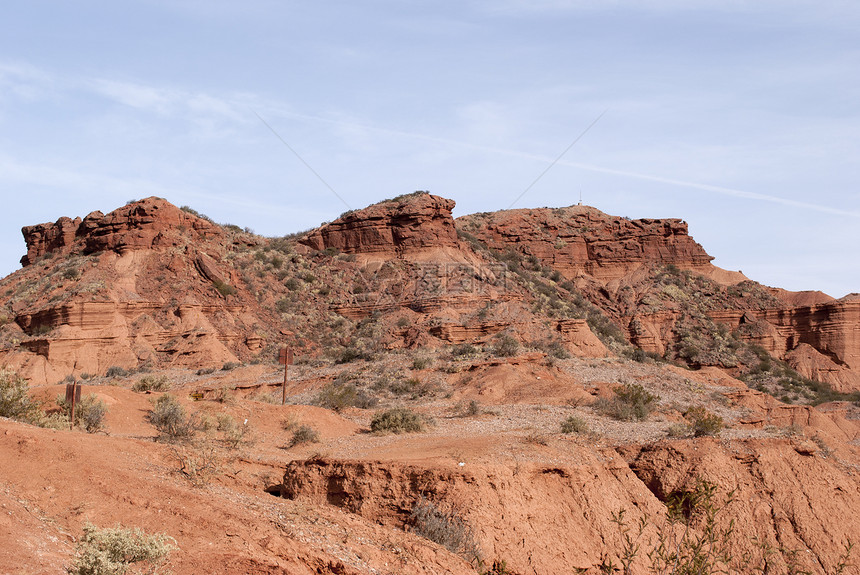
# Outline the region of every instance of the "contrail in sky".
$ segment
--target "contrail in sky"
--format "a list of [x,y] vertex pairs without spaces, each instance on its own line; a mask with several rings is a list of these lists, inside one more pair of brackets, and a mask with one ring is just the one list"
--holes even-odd
[[308,120],[361,129],[397,136],[454,146],[462,147],[543,162],[551,162],[583,170],[660,183],[674,186],[683,187],[745,199],[763,201],[787,206],[860,219],[860,211],[851,211],[829,206],[793,200],[771,195],[665,177],[622,170],[556,159],[520,151],[494,147],[409,132],[314,116],[288,112],[281,113]]

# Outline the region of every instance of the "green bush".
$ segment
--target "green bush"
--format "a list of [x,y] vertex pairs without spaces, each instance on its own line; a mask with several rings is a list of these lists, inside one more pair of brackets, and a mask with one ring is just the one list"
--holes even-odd
[[236,288],[224,282],[217,280],[213,281],[213,285],[220,295],[226,298],[226,297],[236,294],[237,292]]
[[520,345],[516,339],[509,335],[505,334],[497,335],[491,350],[494,355],[498,357],[510,357],[514,356],[518,353]]
[[316,405],[339,412],[340,411],[349,407],[357,407],[362,409],[366,409],[375,406],[377,402],[376,398],[371,397],[351,383],[344,383],[332,382],[323,388],[317,395],[313,402]]
[[478,352],[478,349],[474,346],[468,343],[463,343],[454,346],[451,351],[452,355],[456,357],[460,357],[474,355]]
[[583,433],[587,431],[588,427],[586,421],[575,415],[571,415],[561,423],[561,432],[565,434],[578,433]]
[[659,396],[652,394],[644,389],[640,384],[625,384],[613,390],[615,397],[610,400],[602,399],[595,403],[595,408],[601,413],[622,421],[640,421],[646,419],[656,406]]
[[66,571],[71,575],[124,575],[132,564],[143,564],[148,567],[146,571],[134,571],[155,574],[159,567],[173,550],[178,549],[174,539],[164,534],[149,535],[138,528],[125,528],[120,526],[112,528],[98,528],[92,525],[84,525],[84,536],[78,542],[76,559]]
[[289,445],[291,447],[301,444],[308,443],[314,443],[319,442],[319,433],[312,427],[304,424],[297,427],[293,432]]
[[[107,405],[94,394],[89,394],[82,397],[80,401],[76,403],[74,424],[85,429],[89,433],[94,433],[104,429],[104,419],[108,410]],[[67,423],[71,415],[71,404],[67,403],[64,396],[59,395],[56,400],[57,404],[60,408]]]
[[690,424],[692,434],[696,437],[719,435],[723,427],[723,419],[719,416],[709,412],[703,407],[692,407],[685,413],[685,417]]
[[153,401],[153,408],[148,415],[149,420],[163,436],[171,440],[191,438],[194,434],[195,428],[193,418],[188,415],[185,409],[174,396],[165,393]]
[[166,376],[162,375],[162,376],[149,375],[142,378],[132,386],[132,391],[140,392],[155,391],[160,392],[170,390],[171,384]]
[[110,377],[124,377],[130,374],[131,372],[119,366],[112,366],[107,369],[105,376]]
[[414,505],[409,518],[409,522],[414,533],[445,547],[450,551],[461,555],[471,562],[481,564],[481,554],[470,527],[456,512],[443,510],[433,502],[422,496]]
[[30,422],[37,418],[41,412],[37,404],[30,399],[28,394],[29,384],[13,370],[3,367],[0,371],[0,416]]
[[407,432],[421,432],[425,430],[426,424],[425,419],[419,414],[407,408],[394,408],[387,410],[375,413],[371,421],[371,431],[378,433],[393,433],[397,434]]
[[413,399],[433,395],[438,389],[438,385],[431,381],[414,378],[403,378],[397,377],[393,379],[386,377],[382,377],[373,386],[375,390],[385,390],[395,396],[409,396]]

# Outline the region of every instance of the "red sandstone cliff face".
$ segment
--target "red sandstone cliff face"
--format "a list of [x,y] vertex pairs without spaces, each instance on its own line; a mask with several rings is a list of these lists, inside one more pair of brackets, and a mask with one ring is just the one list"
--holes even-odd
[[348,213],[334,221],[311,232],[300,241],[315,250],[333,248],[344,253],[377,254],[396,256],[424,249],[434,249],[459,246],[451,212],[455,205],[454,201],[420,192]]
[[179,209],[163,199],[152,197],[131,203],[106,215],[98,211],[90,213],[82,220],[63,217],[53,224],[47,223],[21,228],[27,247],[27,253],[20,262],[26,267],[45,254],[65,255],[70,253],[77,247],[84,253],[112,250],[118,251],[162,248],[180,245],[182,232],[187,229],[191,230],[201,239],[217,235],[221,231],[217,225]]
[[0,360],[17,369],[34,384],[53,383],[70,374],[103,374],[110,366],[132,369],[142,364],[189,366],[222,364],[259,349],[261,344],[251,328],[254,320],[241,319],[249,301],[240,294],[233,295],[229,304],[215,286],[239,283],[238,275],[221,261],[227,235],[221,227],[156,197],[128,204],[106,215],[95,211],[83,219],[60,218],[55,224],[43,224],[23,228],[28,254],[21,260],[25,268],[5,279],[7,306],[14,315],[15,324],[5,326]]
[[847,392],[860,390],[860,295],[854,294],[841,299],[815,305],[808,305],[785,309],[746,310],[716,310],[711,313],[714,319],[738,331],[744,339],[756,343],[775,356],[784,359],[803,376],[828,383],[837,391]]
[[[624,220],[585,206],[476,214],[453,221],[451,200],[419,192],[350,213],[303,236],[297,250],[306,257],[320,259],[311,266],[335,266],[319,273],[332,278],[353,274],[352,285],[314,300],[321,311],[356,319],[404,308],[418,314],[420,322],[385,344],[390,347],[469,342],[484,343],[496,332],[507,330],[526,342],[540,339],[540,321],[552,331],[555,323],[531,311],[528,290],[499,262],[457,238],[457,228],[499,251],[512,251],[567,276],[581,293],[619,324],[633,344],[662,355],[701,344],[703,338],[718,339],[716,333],[704,333],[689,341],[691,311],[722,324],[795,367],[802,375],[826,382],[841,391],[860,390],[860,296],[836,301],[820,293],[794,294],[762,287],[711,265],[711,257],[690,236],[682,220]],[[252,280],[233,264],[238,249],[228,231],[158,198],[147,198],[112,211],[23,228],[28,253],[22,260],[32,279],[63,267],[59,256],[37,273],[34,264],[49,255],[90,259],[76,271],[85,277],[74,285],[45,284],[37,296],[16,296],[9,309],[29,339],[20,345],[32,355],[18,363],[41,382],[72,371],[102,371],[111,365],[131,366],[159,356],[190,365],[203,349],[215,361],[231,361],[266,344],[249,326],[261,324],[269,334],[285,329],[267,310],[278,304],[285,274],[270,265],[255,274],[277,274],[249,292],[234,289]],[[583,322],[577,328],[588,345],[572,342],[564,330],[549,334],[564,341],[573,353],[605,354]],[[670,265],[711,279],[680,286],[657,276]],[[65,312],[70,304],[86,310],[113,306],[90,319],[54,321],[47,318],[78,318]],[[725,361],[707,353],[698,355],[694,365],[737,366],[736,358]],[[352,266],[322,253],[329,249],[361,256]],[[492,318],[477,317],[478,309],[499,311]],[[161,310],[157,314],[128,312],[149,306]],[[164,302],[173,299],[172,313],[163,313]],[[201,313],[180,313],[182,304]],[[259,261],[270,261],[265,252],[255,254]],[[216,285],[226,289],[224,296],[213,289]]]
[[[747,280],[741,273],[724,271],[710,264],[711,257],[688,234],[687,224],[679,220],[631,220],[609,216],[587,205],[558,209],[527,209],[466,216],[457,220],[458,229],[474,235],[490,247],[502,251],[511,250],[554,269],[573,281],[586,297],[599,306],[625,330],[630,341],[644,350],[662,355],[686,346],[688,355],[702,342],[689,339],[691,329],[704,329],[704,321],[691,327],[691,314],[703,314],[735,331],[742,340],[758,344],[776,357],[785,360],[803,376],[828,383],[839,392],[860,391],[860,296],[849,296],[838,301],[820,292],[795,293],[761,286]],[[703,275],[714,283],[661,280],[658,270],[669,265]],[[704,353],[695,358],[694,365],[737,366],[736,359],[714,363],[716,355]],[[723,337],[711,332],[701,337]]]
[[[860,504],[860,483],[849,466],[829,457],[807,440],[736,441],[728,447],[713,439],[665,442],[621,449],[627,460],[613,450],[574,446],[576,464],[510,466],[405,464],[391,461],[330,461],[322,459],[291,462],[286,468],[280,493],[289,499],[331,504],[379,524],[401,527],[407,524],[411,508],[421,496],[444,509],[451,509],[475,528],[475,537],[484,557],[505,558],[515,573],[599,572],[597,567],[608,557],[617,562],[622,553],[622,532],[611,519],[621,508],[634,537],[638,520],[645,520],[645,529],[635,542],[641,547],[632,572],[648,572],[647,553],[657,545],[657,531],[668,530],[663,503],[672,493],[692,493],[700,479],[719,486],[713,505],[724,506],[728,493],[734,489],[734,498],[718,517],[720,527],[736,522],[730,539],[737,573],[766,566],[775,573],[786,573],[791,562],[810,573],[832,573],[846,545],[860,529],[860,518],[846,512]],[[756,540],[778,551],[768,556]],[[792,557],[792,550],[803,550],[802,555]]]
[[492,248],[500,250],[512,249],[524,255],[537,257],[542,263],[559,271],[570,279],[584,273],[604,281],[623,277],[642,265],[652,264],[673,264],[683,268],[704,269],[712,259],[688,234],[687,223],[677,219],[649,219],[631,220],[609,216],[592,207],[584,206],[574,206],[566,208],[519,209],[487,214],[474,214],[458,218],[457,227],[476,236]]

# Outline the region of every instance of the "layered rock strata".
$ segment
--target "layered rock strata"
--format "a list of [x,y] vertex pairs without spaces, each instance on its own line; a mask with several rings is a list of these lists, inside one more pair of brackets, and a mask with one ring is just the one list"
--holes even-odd
[[454,201],[425,193],[415,193],[402,198],[376,204],[364,209],[346,213],[333,222],[324,225],[305,236],[300,242],[316,250],[334,249],[349,254],[377,254],[395,257],[414,251],[458,246],[457,234],[451,212],[455,205]]

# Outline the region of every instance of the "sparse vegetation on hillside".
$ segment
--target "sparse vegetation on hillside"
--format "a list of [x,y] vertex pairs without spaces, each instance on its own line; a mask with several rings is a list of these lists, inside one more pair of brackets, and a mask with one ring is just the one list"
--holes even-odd
[[160,433],[162,437],[168,440],[180,440],[192,437],[195,431],[195,422],[174,395],[165,394],[160,396],[152,402],[153,407],[148,416],[149,421]]
[[450,551],[463,556],[466,560],[475,565],[482,564],[480,548],[476,542],[471,528],[467,522],[463,520],[461,516],[453,511],[440,508],[437,504],[422,496],[414,504],[409,517],[409,524],[415,533],[445,547]]
[[659,397],[649,392],[642,385],[629,383],[616,387],[613,391],[614,395],[613,399],[602,399],[594,404],[594,408],[599,412],[622,421],[640,421],[646,419],[655,407]]
[[310,426],[303,423],[294,429],[289,443],[289,447],[293,447],[297,445],[308,443],[314,443],[319,442],[319,434],[317,430]]
[[171,383],[166,375],[147,375],[142,378],[133,384],[132,391],[141,392],[145,392],[150,391],[159,392],[168,391],[171,387]]
[[585,433],[588,429],[588,425],[584,419],[576,415],[569,415],[561,424],[561,432],[565,434],[580,433]]
[[[107,405],[94,394],[88,394],[82,397],[80,401],[76,403],[75,410],[75,419],[74,424],[83,428],[89,433],[94,433],[104,429],[105,421],[105,417],[108,411]],[[66,402],[65,397],[61,395],[57,397],[56,401],[67,421],[71,416],[71,404]]]
[[323,388],[318,394],[314,400],[315,404],[338,412],[350,407],[355,407],[366,409],[376,405],[377,400],[367,394],[352,383],[344,382],[332,382]]
[[40,410],[38,405],[30,399],[28,394],[29,384],[13,370],[0,366],[0,416],[30,422],[38,418]]
[[407,408],[393,408],[381,412],[375,413],[372,418],[370,427],[372,432],[381,433],[395,433],[420,432],[424,431],[427,425],[427,420],[421,415]]
[[133,564],[136,573],[147,573],[155,575],[166,560],[169,554],[178,548],[174,539],[164,534],[150,535],[138,528],[115,527],[111,528],[100,528],[86,523],[84,533],[77,545],[77,556],[74,561],[68,568],[70,575],[124,575]]

